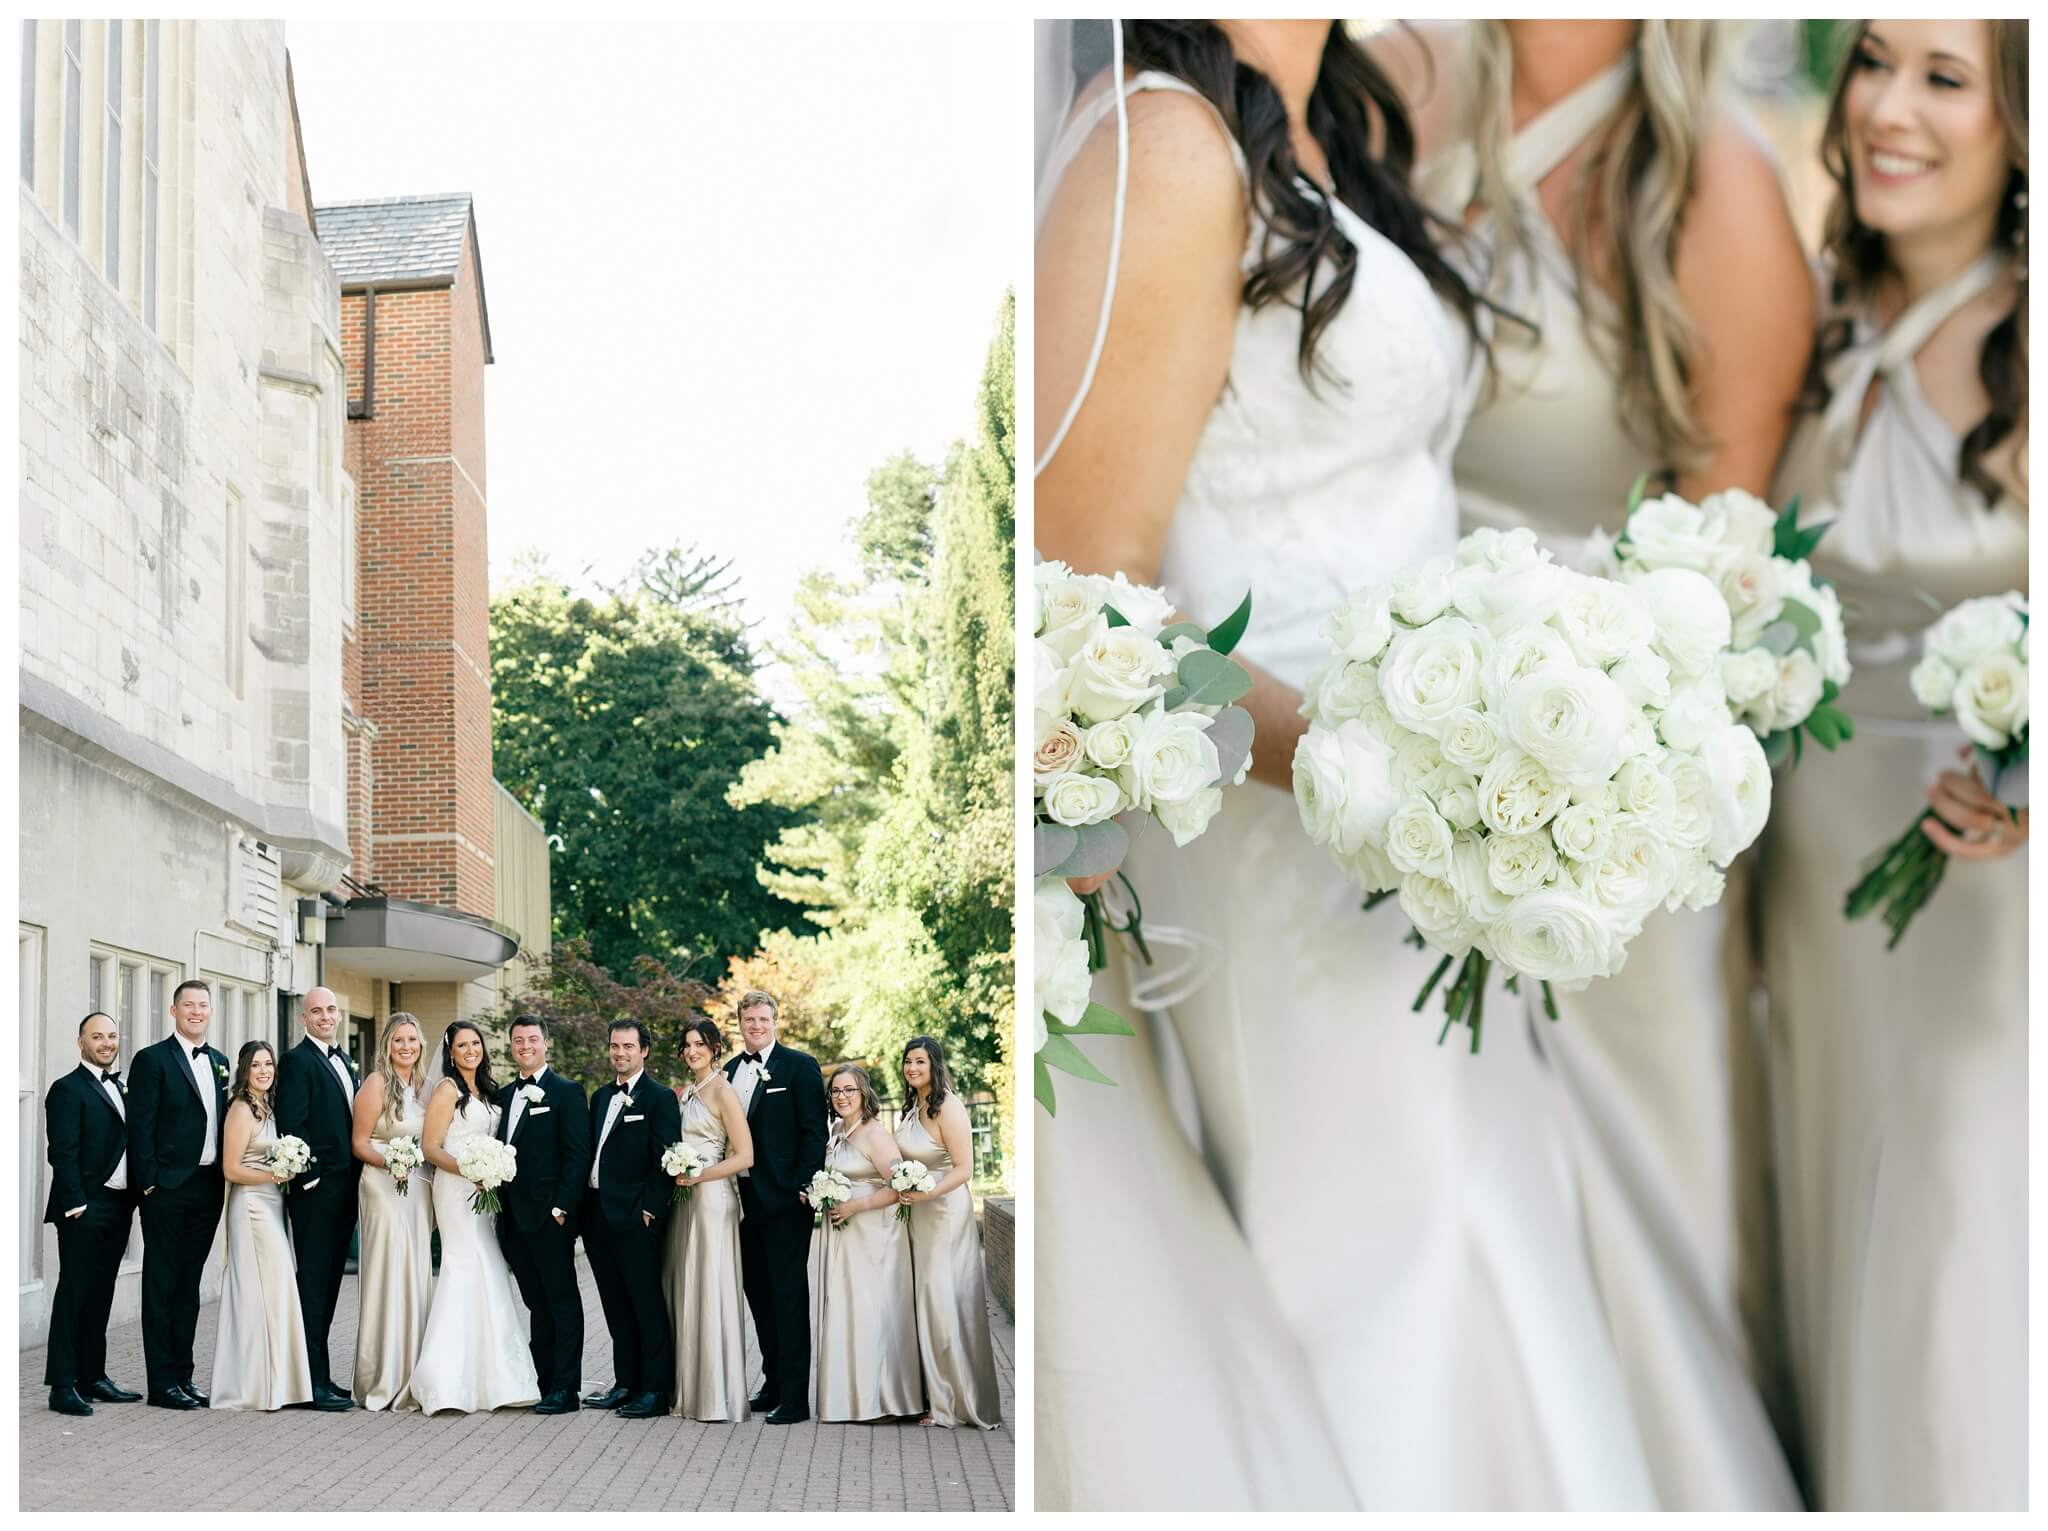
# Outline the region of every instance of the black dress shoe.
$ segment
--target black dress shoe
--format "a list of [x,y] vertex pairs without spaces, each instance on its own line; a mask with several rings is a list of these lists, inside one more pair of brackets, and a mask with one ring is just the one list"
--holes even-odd
[[532,1412],[537,1415],[558,1415],[576,1412],[579,1407],[577,1398],[571,1391],[564,1389],[550,1393],[534,1406]]
[[101,1377],[82,1390],[85,1395],[93,1400],[111,1403],[125,1403],[141,1401],[142,1394],[121,1388],[107,1377]]
[[316,1395],[312,1402],[312,1407],[323,1412],[342,1412],[352,1410],[355,1406],[353,1397],[330,1390],[324,1393]]
[[811,1418],[807,1407],[803,1403],[790,1402],[777,1407],[767,1415],[767,1423],[777,1425],[785,1425],[806,1422]]
[[313,1401],[317,1404],[339,1400],[348,1407],[353,1408],[354,1402],[352,1395],[330,1383],[315,1384],[313,1388]]
[[50,1392],[49,1407],[52,1411],[62,1414],[78,1416],[89,1416],[95,1413],[90,1403],[83,1397],[75,1386],[52,1387]]
[[779,1407],[780,1401],[779,1394],[773,1388],[765,1387],[749,1399],[749,1406],[752,1411],[758,1413],[772,1411]]
[[193,1406],[200,1408],[210,1408],[210,1397],[199,1391],[193,1383],[186,1382],[178,1385],[177,1390],[192,1402]]
[[178,1387],[174,1386],[160,1391],[150,1391],[146,1401],[149,1406],[181,1410],[191,1410],[203,1406]]
[[599,1409],[613,1409],[625,1404],[635,1396],[628,1388],[616,1384],[608,1390],[596,1391],[584,1397],[582,1401],[584,1406]]
[[643,1419],[657,1417],[665,1413],[664,1400],[661,1395],[653,1392],[644,1392],[617,1410],[619,1418]]

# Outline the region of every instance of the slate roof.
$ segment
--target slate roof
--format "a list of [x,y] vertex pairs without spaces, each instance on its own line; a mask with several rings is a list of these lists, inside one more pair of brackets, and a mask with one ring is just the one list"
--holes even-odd
[[[472,198],[467,192],[327,204],[316,207],[318,238],[344,289],[387,284],[426,285],[442,279],[452,284],[460,273],[464,235],[472,229]],[[478,300],[484,329],[486,360],[491,361],[488,314],[484,303],[480,247],[477,252]]]

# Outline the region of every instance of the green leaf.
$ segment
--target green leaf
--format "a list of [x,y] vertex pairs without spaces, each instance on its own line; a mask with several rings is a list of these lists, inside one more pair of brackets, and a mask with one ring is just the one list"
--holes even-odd
[[1637,477],[1630,488],[1626,503],[1625,513],[1632,515],[1644,498],[1651,476],[1650,472],[1644,472]]
[[1054,1089],[1050,1074],[1044,1061],[1041,1057],[1034,1059],[1034,1096],[1041,1107],[1046,1110],[1049,1117],[1056,1116]]
[[1823,689],[1820,699],[1820,705],[1825,706],[1835,700],[1841,693],[1836,683],[1831,680],[1824,680]]
[[1832,752],[1841,739],[1833,720],[1833,716],[1828,709],[1818,708],[1805,721],[1804,727],[1821,747]]
[[1162,695],[1161,706],[1163,711],[1170,713],[1178,709],[1188,699],[1188,691],[1186,687],[1177,685],[1167,689]]
[[1790,757],[1792,748],[1789,731],[1777,730],[1766,736],[1761,741],[1767,764],[1774,769],[1783,764]]
[[1179,622],[1166,627],[1159,635],[1158,640],[1161,646],[1170,650],[1174,642],[1181,637],[1189,637],[1201,643],[1208,643],[1209,634],[1197,624],[1190,622]]
[[1242,666],[1215,651],[1206,649],[1189,652],[1180,662],[1176,677],[1187,692],[1183,703],[1204,706],[1228,704],[1247,694],[1251,688],[1251,677]]
[[1788,623],[1796,630],[1794,646],[1813,653],[1813,638],[1821,631],[1822,622],[1819,614],[1803,602],[1791,599],[1782,601],[1780,613],[1771,626]]
[[1219,655],[1229,655],[1241,639],[1249,623],[1252,606],[1252,597],[1249,589],[1240,604],[1229,617],[1211,631],[1208,637],[1208,646]]
[[1765,627],[1759,635],[1758,645],[1780,659],[1789,655],[1797,644],[1798,632],[1794,624],[1784,621],[1774,621]]
[[1068,1037],[1060,1034],[1051,1034],[1037,1056],[1043,1065],[1064,1071],[1091,1082],[1106,1085],[1115,1085],[1114,1081],[1097,1069]]
[[1109,628],[1114,628],[1130,625],[1127,618],[1122,615],[1113,605],[1105,604],[1101,611]]
[[1853,720],[1849,714],[1838,709],[1830,709],[1835,719],[1840,737],[1844,740],[1853,740],[1855,736]]
[[1071,853],[1047,874],[1067,878],[1084,878],[1114,871],[1121,865],[1128,850],[1129,835],[1114,819],[1076,828],[1076,844]]
[[1069,858],[1078,847],[1079,835],[1074,828],[1060,824],[1040,822],[1034,825],[1034,877],[1044,877]]
[[1090,1002],[1078,1021],[1069,1026],[1047,1017],[1048,1029],[1063,1035],[1105,1035],[1136,1036],[1135,1029],[1129,1022],[1115,1012],[1098,1003]]
[[1211,785],[1226,785],[1232,782],[1250,754],[1255,734],[1255,726],[1251,715],[1242,708],[1231,706],[1225,708],[1211,720],[1207,733],[1217,749],[1220,769],[1217,781]]
[[1802,753],[1801,748],[1802,733],[1799,729],[1788,730],[1791,739],[1793,763],[1795,767],[1800,763]]

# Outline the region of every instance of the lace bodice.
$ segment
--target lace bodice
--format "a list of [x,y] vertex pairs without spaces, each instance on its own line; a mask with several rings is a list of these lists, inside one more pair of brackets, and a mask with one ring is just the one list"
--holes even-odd
[[497,1107],[472,1097],[453,1115],[443,1143],[443,1151],[451,1157],[458,1157],[461,1145],[473,1138],[495,1136],[500,1114]]

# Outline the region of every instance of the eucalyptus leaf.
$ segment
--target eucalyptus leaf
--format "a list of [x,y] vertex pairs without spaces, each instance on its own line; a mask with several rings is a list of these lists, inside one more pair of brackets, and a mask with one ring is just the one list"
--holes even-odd
[[1798,643],[1798,630],[1791,622],[1774,621],[1763,629],[1758,638],[1758,645],[1780,659],[1790,654]]
[[1203,649],[1190,652],[1181,659],[1177,673],[1180,686],[1186,688],[1184,703],[1207,706],[1228,704],[1247,694],[1251,688],[1251,677],[1243,667],[1225,656],[1212,650]]
[[1038,1061],[1046,1066],[1058,1069],[1094,1083],[1113,1086],[1116,1082],[1102,1073],[1068,1037],[1057,1033],[1049,1034],[1046,1042],[1037,1055]]
[[1217,749],[1220,769],[1218,779],[1210,785],[1227,785],[1233,782],[1250,754],[1255,734],[1254,722],[1250,714],[1240,707],[1229,706],[1213,717],[1207,732]]
[[1252,607],[1252,597],[1249,589],[1238,607],[1221,623],[1211,630],[1207,640],[1209,647],[1218,654],[1229,655],[1241,639],[1249,623]]
[[1188,691],[1186,687],[1177,685],[1167,689],[1162,695],[1161,706],[1163,711],[1170,713],[1179,709],[1188,700]]
[[1040,1106],[1045,1109],[1049,1117],[1056,1116],[1054,1089],[1050,1074],[1043,1059],[1034,1057],[1034,1096]]
[[1813,653],[1813,640],[1821,630],[1822,620],[1819,614],[1803,602],[1788,598],[1782,602],[1780,613],[1771,625],[1775,627],[1781,623],[1790,623],[1796,631],[1794,647],[1805,649],[1809,653]]
[[[1062,1035],[1106,1035],[1135,1036],[1135,1029],[1131,1024],[1115,1012],[1100,1004],[1091,1001],[1078,1021],[1069,1026],[1056,1026]],[[1049,1029],[1057,1025],[1048,1018]]]
[[1034,878],[1044,877],[1072,855],[1078,845],[1079,835],[1074,828],[1060,824],[1039,822],[1034,827],[1033,854]]
[[1166,627],[1159,635],[1158,640],[1162,647],[1170,649],[1175,641],[1181,637],[1189,637],[1200,643],[1207,644],[1210,635],[1202,628],[1193,622],[1179,622]]
[[1122,864],[1128,849],[1129,836],[1123,827],[1113,820],[1079,827],[1075,830],[1077,843],[1073,851],[1047,874],[1071,879],[1094,876],[1114,871]]

